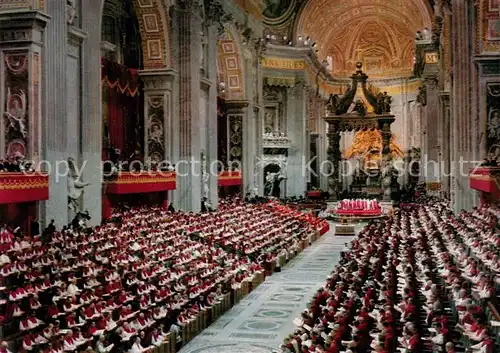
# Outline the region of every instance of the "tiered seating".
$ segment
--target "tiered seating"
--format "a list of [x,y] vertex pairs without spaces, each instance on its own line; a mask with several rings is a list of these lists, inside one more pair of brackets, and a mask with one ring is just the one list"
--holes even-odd
[[[328,279],[325,287],[319,290],[310,307],[295,322],[299,328],[286,339],[282,348],[282,352],[323,352],[334,353],[342,351],[353,352],[452,352],[468,350],[475,352],[492,352],[498,335],[498,326],[493,313],[483,315],[489,308],[496,309],[490,300],[497,297],[492,282],[492,275],[498,275],[499,262],[497,258],[489,255],[488,248],[493,236],[498,240],[498,229],[491,231],[499,223],[490,209],[481,209],[455,217],[445,204],[434,204],[430,206],[413,205],[405,207],[386,223],[374,222],[364,228]],[[480,258],[486,259],[483,264],[479,258],[469,259],[468,254],[478,251]]]
[[263,269],[282,255],[291,256],[299,249],[297,243],[318,229],[288,212],[266,205],[246,205],[236,201],[221,203],[220,212],[197,215],[190,213],[172,213],[162,209],[138,209],[114,214],[112,222],[93,229],[78,231],[67,229],[54,233],[46,239],[15,239],[8,230],[3,230],[0,236],[2,247],[0,282],[4,296],[0,297],[0,311],[4,336],[18,337],[18,351],[41,351],[45,352],[82,351],[89,347],[96,347],[97,351],[124,352],[131,348],[132,353],[161,346],[161,352],[174,352],[177,340],[187,342],[264,279]]

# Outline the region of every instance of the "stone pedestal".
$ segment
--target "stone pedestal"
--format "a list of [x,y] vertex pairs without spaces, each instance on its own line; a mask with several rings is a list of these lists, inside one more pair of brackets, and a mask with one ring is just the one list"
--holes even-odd
[[138,72],[144,84],[144,149],[145,163],[158,162],[170,162],[172,153],[173,117],[173,94],[176,72],[172,70],[145,70]]
[[[33,161],[36,168],[51,173],[56,167],[57,161],[64,160],[63,154],[66,148],[66,132],[59,122],[65,118],[64,109],[66,103],[64,95],[52,96],[54,104],[43,107],[44,96],[42,76],[47,77],[46,68],[62,64],[59,70],[60,85],[66,81],[63,79],[66,57],[61,55],[51,63],[52,56],[48,53],[44,59],[46,67],[42,67],[41,57],[44,50],[44,39],[46,34],[48,38],[57,37],[57,27],[63,32],[63,37],[47,46],[46,52],[60,44],[65,49],[66,16],[59,19],[55,15],[52,19],[42,11],[27,9],[7,10],[0,12],[0,47],[3,64],[0,76],[0,104],[0,158],[10,155],[22,154],[29,160]],[[50,197],[59,200],[48,200],[42,203],[41,212],[41,224],[47,218],[55,218],[59,225],[66,224],[67,218],[66,184],[64,175],[57,181],[54,173],[52,173],[49,180]],[[50,129],[52,132],[50,141],[41,139]],[[55,92],[60,90],[53,90],[48,80],[47,92]],[[51,114],[52,109],[58,109],[58,114]],[[61,134],[56,136],[56,131]],[[57,130],[52,129],[57,126]]]

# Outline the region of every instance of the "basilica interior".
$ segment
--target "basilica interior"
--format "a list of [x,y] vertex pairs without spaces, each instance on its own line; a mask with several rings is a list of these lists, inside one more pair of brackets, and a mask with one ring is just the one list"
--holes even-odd
[[500,71],[500,0],[0,0],[0,353],[32,352],[273,353],[457,352],[492,353],[500,349]]

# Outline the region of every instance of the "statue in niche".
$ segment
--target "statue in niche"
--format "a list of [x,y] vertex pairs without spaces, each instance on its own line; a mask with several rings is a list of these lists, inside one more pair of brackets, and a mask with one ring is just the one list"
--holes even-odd
[[69,210],[77,214],[81,212],[80,199],[86,186],[90,185],[90,183],[81,181],[81,170],[77,169],[75,160],[71,156],[68,159],[68,176],[67,180],[68,194],[68,206]]
[[271,196],[276,198],[280,198],[281,192],[280,185],[283,180],[285,180],[284,176],[279,172],[269,172],[266,176],[265,189],[265,195],[267,196]]
[[265,133],[269,133],[273,132],[274,128],[274,114],[272,111],[268,111],[265,115],[265,127],[264,129]]
[[274,180],[277,173],[269,172],[266,176],[265,184],[264,188],[264,192],[265,196],[271,196],[272,194]]

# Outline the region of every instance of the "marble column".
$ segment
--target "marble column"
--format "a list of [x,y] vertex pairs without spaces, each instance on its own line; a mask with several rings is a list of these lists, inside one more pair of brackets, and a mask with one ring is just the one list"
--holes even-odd
[[329,187],[328,176],[327,177],[328,172],[325,168],[328,162],[328,157],[327,153],[329,145],[327,133],[327,122],[326,124],[322,116],[318,128],[319,133],[318,140],[318,161],[319,181],[321,190],[328,191]]
[[383,199],[385,201],[390,201],[391,197],[392,189],[391,190],[392,182],[392,173],[393,171],[391,167],[391,156],[390,143],[392,135],[391,128],[391,123],[381,120],[379,123],[381,129],[382,139],[382,177]]
[[421,154],[422,156],[422,170],[424,174],[425,182],[429,183],[440,182],[439,154],[438,135],[438,123],[437,121],[440,114],[439,109],[439,95],[437,82],[437,78],[434,76],[426,76],[424,82],[426,95],[422,118],[423,128],[423,138]]
[[299,84],[294,87],[288,89],[287,96],[287,101],[286,132],[291,141],[290,147],[288,151],[287,166],[287,179],[286,184],[287,190],[286,197],[296,197],[305,196],[306,186],[306,161],[308,145],[306,136],[307,130],[307,115],[306,111],[307,107],[306,101],[307,97],[304,85]]
[[207,198],[213,208],[218,208],[218,172],[217,168],[218,164],[218,139],[217,130],[218,126],[217,107],[217,47],[217,28],[211,24],[207,30],[207,80],[206,90],[207,94],[206,119],[206,154],[208,166],[208,193]]
[[101,36],[102,0],[86,0],[82,6],[86,10],[81,12],[81,23],[82,29],[87,35],[83,42],[82,51],[82,63],[81,90],[82,98],[80,131],[81,135],[81,160],[86,163],[82,177],[84,181],[89,183],[83,194],[83,207],[90,212],[91,220],[90,225],[99,225],[102,219],[102,109],[101,60]]
[[258,173],[256,169],[262,152],[258,152],[258,129],[257,122],[259,119],[258,90],[257,92],[258,76],[257,72],[258,68],[258,59],[254,50],[248,44],[244,46],[243,53],[244,61],[242,61],[244,66],[245,88],[245,97],[248,102],[248,107],[246,110],[246,116],[243,125],[243,190],[244,194],[250,194],[251,197],[258,195]]
[[174,26],[177,32],[174,37],[177,41],[178,50],[179,86],[179,101],[178,120],[174,122],[174,126],[178,127],[176,132],[179,136],[179,153],[176,161],[177,177],[177,186],[174,198],[174,207],[178,209],[197,212],[201,210],[201,172],[200,159],[203,147],[200,142],[206,126],[200,115],[201,83],[200,65],[201,59],[201,41],[202,19],[200,9],[195,1],[184,1],[173,8],[172,14]]
[[328,170],[324,170],[328,175],[328,191],[330,195],[330,200],[337,200],[338,194],[342,189],[340,184],[339,171],[340,155],[341,157],[340,146],[341,134],[337,123],[328,123],[327,139],[328,139],[327,155],[328,161]]
[[477,198],[477,192],[469,188],[468,170],[474,166],[471,160],[475,158],[472,150],[473,124],[471,102],[474,97],[471,78],[476,71],[471,61],[472,49],[470,33],[474,33],[474,26],[473,21],[470,17],[470,11],[471,1],[451,0],[452,16],[452,24],[451,39],[453,51],[452,60],[452,75],[453,79],[450,98],[451,112],[453,131],[452,169],[453,173],[452,201],[455,211],[471,208]]
[[441,157],[442,165],[440,166],[442,171],[441,178],[441,190],[449,196],[451,184],[451,163],[452,153],[451,149],[452,145],[451,133],[450,128],[451,128],[450,123],[451,118],[450,113],[450,96],[449,92],[441,92],[440,97],[440,106],[441,114],[440,118],[441,122],[440,140],[441,152]]
[[[69,222],[68,201],[68,176],[67,161],[69,156],[67,151],[69,138],[68,134],[67,79],[68,25],[66,2],[60,1],[48,1],[46,5],[47,13],[52,17],[46,28],[46,40],[44,54],[44,71],[45,83],[44,99],[45,105],[44,110],[45,122],[42,126],[43,142],[45,146],[43,158],[52,166],[52,172],[49,178],[49,198],[43,205],[43,217],[47,223],[51,219],[55,220],[56,227],[60,228]],[[78,155],[73,155],[78,167],[82,166],[82,162]]]

